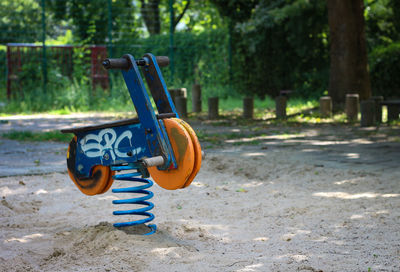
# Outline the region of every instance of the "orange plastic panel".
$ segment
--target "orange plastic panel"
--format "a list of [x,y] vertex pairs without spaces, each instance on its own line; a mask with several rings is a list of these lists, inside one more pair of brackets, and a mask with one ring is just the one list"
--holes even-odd
[[192,128],[188,123],[181,119],[173,118],[175,119],[184,127],[189,134],[191,138],[193,144],[194,150],[194,158],[195,156],[194,163],[194,167],[192,172],[188,179],[182,188],[189,186],[196,176],[199,171],[201,167],[202,160],[201,147],[199,141],[195,132]]
[[[114,171],[111,171],[109,167],[107,166],[98,165],[94,166],[92,170],[92,174],[90,178],[80,179],[75,175],[75,171],[74,166],[76,151],[76,137],[74,137],[69,146],[67,156],[68,173],[71,179],[75,184],[81,192],[87,195],[93,195],[105,193],[111,186],[113,182],[112,175],[114,175]],[[68,162],[68,160],[72,160],[72,163]]]
[[182,188],[188,180],[192,173],[194,168],[195,155],[192,141],[190,136],[185,127],[178,122],[176,118],[172,118],[163,120],[175,157],[178,166],[176,169],[158,170],[157,167],[151,167],[147,169],[155,182],[161,187],[165,189],[172,190]]

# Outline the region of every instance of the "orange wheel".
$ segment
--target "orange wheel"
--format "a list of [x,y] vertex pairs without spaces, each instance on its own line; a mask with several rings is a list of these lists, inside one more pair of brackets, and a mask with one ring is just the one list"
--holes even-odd
[[192,172],[188,179],[182,188],[188,187],[194,179],[199,171],[201,167],[202,160],[201,147],[199,141],[195,132],[192,128],[188,123],[181,119],[173,118],[182,125],[186,130],[189,134],[193,144],[194,150],[194,157],[195,155],[194,162],[194,167]]
[[68,173],[71,179],[75,184],[81,192],[87,195],[92,195],[101,194],[107,191],[111,186],[113,182],[112,175],[115,173],[107,166],[97,165],[92,168],[92,172],[91,177],[87,178],[78,178],[76,174],[75,167],[75,163],[77,140],[75,136],[70,143],[67,155],[67,159]]
[[181,188],[185,185],[192,173],[194,168],[195,155],[192,141],[190,136],[185,127],[178,122],[176,118],[171,118],[163,120],[169,140],[173,150],[178,167],[176,169],[158,170],[157,167],[150,167],[148,170],[151,176],[158,185],[164,189],[173,190]]
[[[110,175],[108,179],[108,181],[106,185],[103,190],[99,193],[97,194],[102,194],[108,191],[111,187],[114,181],[115,180],[111,177],[115,175],[115,171],[110,171]],[[108,166],[107,168],[110,170],[110,169]],[[106,166],[101,166],[104,167]]]

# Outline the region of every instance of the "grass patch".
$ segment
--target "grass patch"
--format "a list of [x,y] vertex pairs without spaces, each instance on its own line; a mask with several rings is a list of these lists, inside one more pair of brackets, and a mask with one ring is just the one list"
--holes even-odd
[[1,137],[13,140],[24,141],[35,141],[40,142],[53,141],[66,143],[70,142],[73,136],[74,135],[69,133],[65,134],[58,131],[39,132],[23,131],[12,131],[1,134]]
[[199,141],[203,141],[208,142],[212,144],[220,144],[224,139],[221,134],[207,133],[203,131],[197,131],[196,134],[199,140]]
[[288,115],[295,114],[302,112],[302,111],[318,107],[319,106],[319,102],[315,100],[311,100],[309,101],[302,99],[289,99],[287,105],[287,113]]
[[[214,145],[221,145],[222,143],[236,145],[257,145],[261,143],[260,140],[255,139],[251,140],[246,140],[240,141],[242,139],[247,138],[252,138],[266,136],[268,135],[266,133],[254,132],[250,132],[246,133],[242,132],[224,133],[209,133],[202,131],[197,131],[196,134],[199,140],[202,141],[210,143]],[[233,140],[233,142],[232,142],[228,140]],[[236,140],[240,140],[238,141],[234,141]]]
[[311,124],[330,123],[334,123],[341,124],[348,123],[346,117],[345,113],[339,113],[335,114],[331,117],[321,117],[319,113],[317,112],[313,112],[315,113],[307,114],[301,114],[288,118],[287,122],[292,123],[302,123]]
[[400,141],[400,137],[394,137],[390,140],[393,142],[395,142],[399,143]]

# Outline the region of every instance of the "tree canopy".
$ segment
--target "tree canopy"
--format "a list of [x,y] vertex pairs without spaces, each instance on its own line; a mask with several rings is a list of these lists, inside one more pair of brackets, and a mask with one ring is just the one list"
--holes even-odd
[[[173,28],[175,35],[174,43],[177,84],[193,82],[195,77],[219,94],[219,88],[226,94],[237,93],[262,97],[266,95],[274,96],[284,89],[295,90],[301,97],[320,96],[328,91],[331,66],[332,34],[328,18],[329,1],[291,0],[174,0],[173,5]],[[131,1],[117,0],[5,0],[0,2],[0,43],[4,45],[11,42],[38,43],[43,38],[42,4],[45,3],[46,39],[50,41],[63,40],[76,45],[112,44],[118,53],[135,48],[136,53],[146,50],[162,54],[169,54],[170,42],[169,38],[171,21],[170,0],[135,0]],[[366,49],[373,94],[383,94],[387,96],[399,96],[400,84],[393,79],[398,71],[397,64],[400,59],[400,0],[350,0],[365,4],[361,15],[364,20]]]

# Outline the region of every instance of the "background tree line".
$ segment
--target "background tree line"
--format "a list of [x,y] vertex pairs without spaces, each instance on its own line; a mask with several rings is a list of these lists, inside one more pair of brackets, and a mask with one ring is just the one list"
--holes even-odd
[[[395,0],[350,0],[341,8],[338,1],[284,0],[205,0],[201,1],[181,0],[173,1],[172,30],[171,28],[170,0],[142,0],[138,1],[108,0],[89,1],[85,0],[5,0],[0,2],[0,45],[12,42],[39,42],[41,38],[41,4],[46,4],[46,34],[49,45],[53,42],[76,44],[113,44],[113,54],[117,56],[132,50],[132,45],[141,45],[134,50],[139,55],[149,50],[157,54],[169,54],[169,34],[171,30],[175,32],[176,68],[176,80],[168,84],[190,84],[196,81],[203,83],[210,93],[227,96],[236,93],[261,97],[278,95],[279,90],[286,89],[295,90],[300,97],[318,97],[328,90],[338,103],[343,102],[345,92],[354,92],[383,95],[387,97],[399,96],[400,78],[395,76],[398,72],[397,64],[400,59],[400,2]],[[348,12],[352,6],[358,8],[358,22],[350,23],[355,26],[348,34],[348,40],[353,36],[364,37],[366,58],[363,65],[370,76],[361,78],[356,64],[349,60],[347,66],[353,69],[343,71],[332,76],[332,70],[339,71],[344,60],[339,60],[336,68],[332,66],[331,52],[341,52],[343,44],[332,49],[332,40],[342,36],[332,36],[332,24],[338,24],[355,14]],[[354,35],[358,29],[361,36]],[[332,84],[345,81],[342,85]],[[108,25],[110,15],[112,24]],[[1,54],[5,55],[3,46]]]

